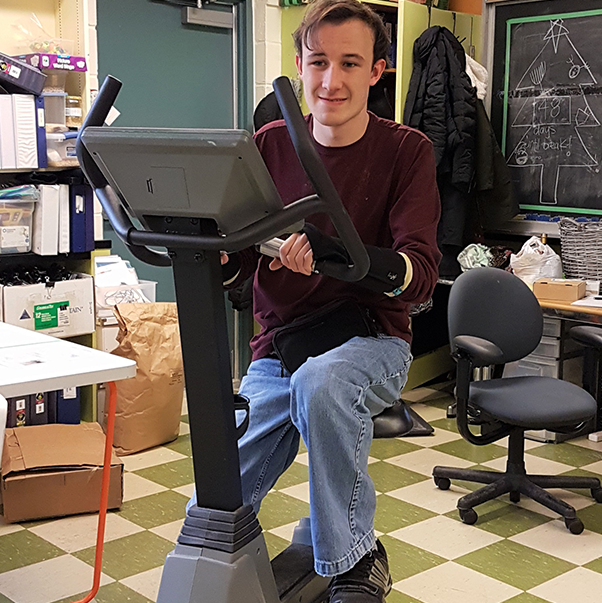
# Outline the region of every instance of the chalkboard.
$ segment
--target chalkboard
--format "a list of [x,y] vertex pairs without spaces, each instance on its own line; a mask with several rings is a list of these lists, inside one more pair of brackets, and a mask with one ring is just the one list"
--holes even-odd
[[[527,210],[602,215],[602,50],[600,42],[602,35],[602,7],[593,10],[550,14],[530,14],[505,19],[503,57],[500,61],[501,45],[498,39],[495,48],[494,63],[498,73],[494,75],[494,86],[502,84],[491,110],[497,109],[497,128],[521,208]],[[550,2],[530,2],[534,9]],[[503,75],[500,82],[500,64],[503,60]]]

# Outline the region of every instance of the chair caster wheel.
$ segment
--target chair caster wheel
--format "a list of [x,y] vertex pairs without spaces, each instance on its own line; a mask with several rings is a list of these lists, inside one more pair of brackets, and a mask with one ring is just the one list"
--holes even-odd
[[509,493],[509,497],[511,502],[516,503],[520,502],[521,495],[520,492],[516,491],[513,491]]
[[594,488],[596,489],[591,489],[591,493],[596,502],[601,503],[602,503],[602,488]]
[[447,490],[450,488],[451,484],[450,480],[448,478],[442,477],[434,477],[434,481],[436,486],[441,490]]
[[474,509],[459,509],[459,514],[462,522],[468,525],[472,525],[476,523],[478,516]]
[[577,517],[572,519],[565,519],[565,525],[569,530],[573,534],[577,535],[582,533],[584,529],[584,524]]

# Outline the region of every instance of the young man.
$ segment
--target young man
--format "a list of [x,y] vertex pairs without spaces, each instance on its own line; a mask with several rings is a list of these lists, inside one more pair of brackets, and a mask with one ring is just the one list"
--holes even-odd
[[[375,489],[366,469],[372,437],[372,417],[397,401],[411,363],[409,305],[429,299],[435,285],[440,255],[436,245],[436,230],[440,212],[432,144],[420,133],[367,112],[368,89],[379,80],[387,63],[388,39],[380,18],[358,0],[318,0],[310,8],[294,36],[298,69],[310,111],[307,122],[325,166],[372,260],[369,273],[360,283],[347,283],[311,272],[315,261],[326,258],[346,260],[346,252],[335,238],[337,233],[324,215],[310,216],[302,232],[291,235],[281,247],[279,260],[260,257],[252,249],[222,259],[232,287],[254,273],[254,313],[262,331],[252,339],[253,361],[239,391],[250,400],[250,426],[239,443],[243,497],[256,508],[296,456],[301,435],[308,449],[312,540],[317,573],[334,577],[330,603],[382,602],[392,585],[385,550],[374,536]],[[291,376],[275,356],[272,341],[274,330],[344,297],[356,300],[378,324],[377,335],[353,338],[318,357],[309,357]],[[264,126],[255,139],[285,204],[313,193],[295,154],[283,121]]]

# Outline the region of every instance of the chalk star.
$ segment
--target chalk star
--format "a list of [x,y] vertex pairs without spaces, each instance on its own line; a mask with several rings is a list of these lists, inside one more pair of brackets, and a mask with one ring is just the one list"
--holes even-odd
[[560,37],[563,35],[568,35],[569,31],[563,24],[563,20],[560,19],[550,21],[550,28],[544,38],[544,42],[551,39],[554,46],[554,52],[557,53],[559,45]]

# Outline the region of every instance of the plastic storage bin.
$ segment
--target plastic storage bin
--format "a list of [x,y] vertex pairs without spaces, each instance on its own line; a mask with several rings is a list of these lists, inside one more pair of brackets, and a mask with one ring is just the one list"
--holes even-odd
[[543,323],[543,336],[548,337],[560,337],[562,327],[561,320],[552,318],[544,318]]
[[547,358],[539,357],[534,357],[530,355],[516,362],[508,363],[505,367],[503,377],[519,377],[523,376],[536,377],[545,377],[558,378],[559,372],[559,361]]
[[64,93],[65,90],[66,80],[68,72],[63,70],[56,70],[42,70],[46,77],[43,92],[45,93],[50,92],[55,93],[57,92]]
[[47,149],[48,165],[54,167],[75,166],[79,165],[76,155],[76,146],[77,132],[63,132],[59,133],[46,133],[47,145]]
[[65,122],[67,127],[72,128],[80,128],[83,123],[83,117],[82,100],[81,96],[67,96],[65,110]]
[[47,130],[52,131],[52,127],[57,125],[62,126],[66,126],[66,102],[67,94],[63,92],[44,92],[42,95],[44,99],[44,107],[45,121]]
[[25,253],[31,251],[31,233],[35,203],[30,201],[16,201],[12,202],[0,202],[0,254]]
[[534,351],[533,354],[538,356],[542,356],[548,358],[553,358],[555,359],[560,357],[560,339],[545,336],[541,339],[540,343]]
[[518,361],[506,364],[503,374],[504,378],[509,377],[532,376],[543,377],[560,378],[561,363],[563,372],[563,380],[579,385],[581,385],[582,373],[582,357],[575,357],[562,361],[555,359],[538,356],[532,354]]

